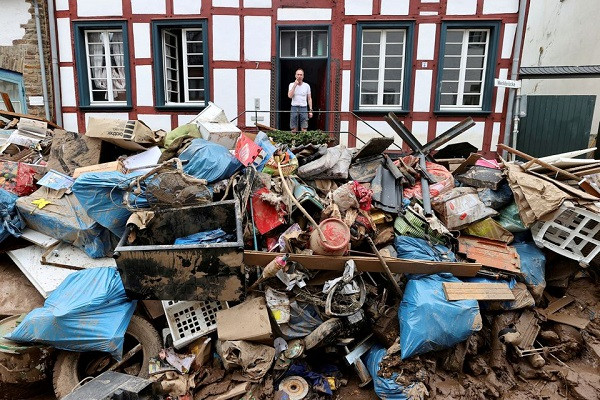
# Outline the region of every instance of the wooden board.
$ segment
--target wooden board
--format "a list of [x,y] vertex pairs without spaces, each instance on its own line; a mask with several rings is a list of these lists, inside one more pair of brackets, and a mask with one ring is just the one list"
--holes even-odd
[[446,299],[450,301],[471,299],[476,300],[515,300],[515,296],[506,283],[473,283],[451,282],[442,283]]
[[554,313],[547,315],[547,319],[551,321],[568,325],[581,329],[585,329],[590,321],[585,319],[563,313]]
[[[443,272],[449,272],[456,276],[470,277],[475,276],[481,267],[481,264],[475,263],[453,262],[440,262],[416,260],[408,260],[384,257],[385,260],[392,273],[431,274]],[[354,260],[359,271],[385,273],[377,257],[343,256],[326,256],[314,255],[292,254],[289,261],[296,261],[308,269],[323,270],[343,271],[347,261]],[[249,265],[254,265],[265,266],[276,257],[285,253],[272,253],[244,250],[244,264]]]
[[7,118],[27,118],[42,121],[47,122],[49,126],[56,129],[57,128],[62,128],[53,122],[37,116],[12,112],[4,110],[0,110],[0,116]]

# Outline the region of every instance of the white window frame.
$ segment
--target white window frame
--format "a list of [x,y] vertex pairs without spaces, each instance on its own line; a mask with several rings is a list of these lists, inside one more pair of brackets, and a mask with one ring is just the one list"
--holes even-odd
[[[286,55],[280,54],[280,58],[327,58],[329,51],[329,37],[327,29],[312,29],[308,30],[302,29],[282,29],[280,32],[280,49],[283,49],[282,42],[282,33],[287,33],[294,32],[294,55]],[[305,56],[298,54],[298,32],[304,33],[309,32],[310,34],[310,47],[307,52],[308,54]],[[320,56],[313,56],[313,51],[315,44],[315,33],[324,33],[326,38],[326,44],[324,54]]]
[[[184,90],[184,99],[185,103],[200,104],[206,104],[206,100],[189,100],[189,93],[190,92],[189,85],[189,80],[188,47],[187,32],[193,31],[200,32],[203,36],[202,28],[185,28],[181,30],[182,39],[183,55],[183,68]],[[204,61],[204,52],[200,53],[191,53],[194,55],[201,55]],[[206,92],[203,87],[201,90],[193,90],[196,91],[200,91],[204,92],[206,99]],[[206,70],[206,66],[203,61],[202,67]],[[204,36],[202,40],[202,44],[204,47]],[[196,65],[191,67],[197,67]],[[203,81],[205,79],[203,76]]]
[[[377,89],[377,104],[362,104],[363,65],[364,57],[363,49],[364,43],[363,37],[361,40],[360,73],[359,79],[360,89],[358,95],[358,103],[359,109],[364,110],[376,109],[377,110],[397,109],[403,107],[404,87],[405,86],[404,77],[406,69],[406,46],[408,31],[406,28],[394,28],[374,29],[368,28],[362,30],[362,36],[366,32],[373,32],[377,31],[381,32],[380,41],[379,59]],[[402,31],[404,36],[402,46],[402,66],[400,80],[400,89],[399,96],[400,100],[399,104],[387,105],[383,104],[385,77],[385,63],[387,55],[385,51],[387,40],[387,31]]]
[[[123,53],[122,55],[124,62],[123,68],[125,68],[125,58],[127,55],[125,51],[125,41],[123,29],[84,29],[84,34],[86,53],[86,64],[88,79],[88,86],[90,105],[101,105],[105,104],[126,105],[128,100],[120,101],[114,99],[113,80],[112,71],[113,73],[113,68],[117,68],[120,66],[113,66],[111,62],[111,55],[112,57],[109,34],[112,33],[121,33],[123,39],[122,40]],[[107,92],[108,100],[102,101],[94,100],[93,90],[92,67],[90,63],[89,42],[88,33],[104,33],[102,43],[105,49],[105,64],[107,71]]]
[[[440,78],[440,103],[439,107],[441,111],[452,110],[483,110],[483,99],[485,91],[485,86],[487,75],[487,66],[489,54],[489,48],[491,37],[491,29],[487,28],[472,28],[466,29],[450,28],[446,31],[463,31],[460,65],[459,68],[459,75],[457,99],[457,104],[451,105],[444,105],[441,103],[441,99],[444,94],[455,94],[453,93],[445,93],[441,91],[441,87],[444,80]],[[479,105],[462,105],[464,94],[464,86],[466,79],[466,69],[469,40],[469,32],[481,32],[486,32],[486,40],[483,61],[481,85],[479,96]],[[446,43],[444,43],[444,51],[446,48]],[[444,53],[441,57],[445,57]],[[444,67],[442,71],[442,77],[443,73]]]
[[[177,41],[177,36],[172,33],[167,29],[162,29],[162,45],[163,67],[163,80],[165,100],[165,104],[179,104],[180,101],[176,103],[171,101],[169,94],[172,93],[176,93],[178,100],[182,100],[181,99],[179,76],[179,50],[176,44],[174,48],[175,53],[175,57],[169,56],[167,53],[167,47],[168,47],[166,39],[167,35],[174,37]],[[176,71],[177,80],[173,80],[169,78],[168,70],[172,70]],[[169,58],[174,59],[175,64],[175,68],[167,67],[167,59]],[[168,84],[170,80],[176,83],[176,90],[170,90]]]

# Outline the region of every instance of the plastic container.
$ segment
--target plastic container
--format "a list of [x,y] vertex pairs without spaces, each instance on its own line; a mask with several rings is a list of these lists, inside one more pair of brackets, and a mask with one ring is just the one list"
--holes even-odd
[[311,233],[310,242],[310,247],[315,254],[324,255],[336,256],[345,254],[349,249],[350,236],[350,231],[347,225],[342,220],[333,218],[323,220],[319,225],[327,241],[323,242],[318,231],[316,229]]
[[210,333],[217,329],[216,315],[218,311],[228,307],[226,302],[179,301],[170,301],[162,301],[163,306],[169,327],[173,340],[173,346],[177,349],[182,348],[200,337]]

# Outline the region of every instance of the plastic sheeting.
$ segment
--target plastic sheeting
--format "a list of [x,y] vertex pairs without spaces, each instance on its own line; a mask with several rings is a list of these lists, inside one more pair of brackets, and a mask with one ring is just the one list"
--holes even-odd
[[136,302],[128,300],[119,274],[115,268],[101,267],[78,271],[69,275],[56,290],[52,292],[45,302],[43,307],[32,310],[7,338],[19,342],[35,342],[47,344],[60,349],[79,352],[92,351],[108,352],[118,360],[122,356],[125,333],[136,306]]
[[[85,251],[87,255],[93,258],[98,258],[111,255],[110,232],[87,215],[86,211],[74,194],[69,194],[59,198],[49,198],[47,189],[43,187],[30,196],[20,197],[17,201],[16,206],[30,228],[47,235],[71,244]],[[39,209],[32,201],[43,198],[51,202],[42,209]]]
[[210,183],[226,179],[232,176],[242,165],[229,151],[226,147],[203,139],[194,139],[188,147],[179,155],[179,159],[184,162],[183,171],[187,174],[199,179],[205,179]]
[[540,300],[546,286],[545,275],[545,269],[546,259],[544,253],[532,243],[526,242],[516,243],[513,246],[519,255],[520,259],[521,271],[523,275],[523,280],[531,290],[531,292],[536,302]]
[[174,244],[178,245],[195,244],[222,243],[223,242],[232,241],[234,235],[229,235],[225,233],[222,229],[218,228],[218,229],[208,231],[200,232],[189,235],[185,237],[177,238]]
[[495,210],[499,210],[507,205],[514,199],[512,191],[508,183],[504,181],[500,185],[497,190],[493,190],[488,188],[479,190],[478,195],[480,199],[486,206],[491,208]]
[[181,125],[173,130],[166,134],[164,142],[164,148],[169,148],[174,141],[181,137],[190,136],[198,138],[202,137],[197,125],[191,123],[189,124]]
[[507,206],[500,210],[499,216],[495,218],[499,224],[509,231],[513,233],[524,232],[528,230],[523,223],[520,218],[518,207],[514,201],[511,204]]
[[450,301],[446,300],[442,286],[442,282],[461,282],[457,278],[447,273],[424,276],[417,279],[408,280],[399,310],[401,359],[406,359],[410,357],[432,351],[445,349],[465,340],[474,332],[479,331],[482,327],[482,321],[477,300],[468,300]]
[[394,244],[397,252],[397,258],[412,260],[455,262],[456,260],[454,253],[449,249],[442,245],[437,245],[433,246],[423,239],[406,236],[396,236]]
[[404,387],[395,382],[398,375],[395,371],[390,378],[379,377],[378,372],[380,368],[379,364],[386,354],[386,349],[376,343],[364,356],[364,361],[369,372],[373,380],[374,390],[378,397],[382,399],[393,400],[408,400],[407,396],[403,394]]
[[23,220],[15,206],[18,196],[12,193],[0,188],[0,243],[10,236],[19,237],[21,236],[21,232],[25,227],[25,221]]

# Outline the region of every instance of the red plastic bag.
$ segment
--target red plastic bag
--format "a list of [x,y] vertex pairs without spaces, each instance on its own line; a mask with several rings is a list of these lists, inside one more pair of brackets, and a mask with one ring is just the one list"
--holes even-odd
[[26,196],[34,192],[37,188],[34,182],[34,177],[36,173],[36,170],[26,164],[18,162],[6,161],[4,162],[0,162],[0,187],[19,196]]
[[[454,188],[454,178],[451,172],[450,172],[444,167],[438,164],[430,162],[426,162],[427,171],[436,179],[436,183],[430,183],[430,194],[431,198],[436,197]],[[404,188],[404,197],[409,198],[415,197],[422,200],[422,189],[420,180],[417,180],[417,183],[412,187]],[[416,161],[414,156],[408,156],[403,159],[405,164],[410,165]]]

